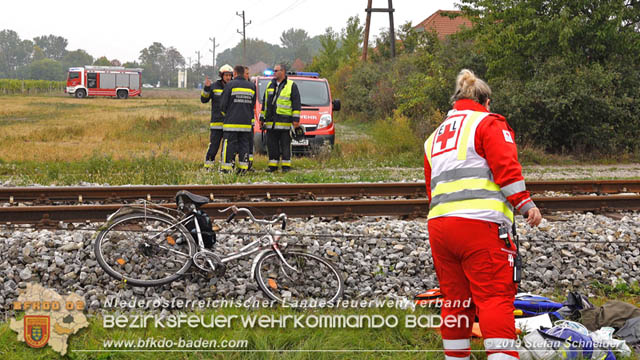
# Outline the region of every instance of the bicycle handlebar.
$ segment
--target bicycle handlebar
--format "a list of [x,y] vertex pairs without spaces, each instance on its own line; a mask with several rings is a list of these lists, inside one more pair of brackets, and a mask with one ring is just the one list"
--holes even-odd
[[285,230],[286,226],[287,215],[284,213],[280,213],[276,218],[272,220],[268,220],[256,219],[250,210],[246,208],[239,208],[234,205],[219,211],[221,214],[231,209],[232,213],[227,219],[227,222],[230,222],[237,214],[242,212],[247,214],[251,221],[260,224],[267,225],[271,225],[276,223],[282,220],[282,229]]

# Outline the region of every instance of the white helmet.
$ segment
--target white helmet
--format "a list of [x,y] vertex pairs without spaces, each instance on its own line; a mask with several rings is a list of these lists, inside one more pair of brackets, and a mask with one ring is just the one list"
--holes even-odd
[[221,76],[226,72],[230,73],[233,73],[233,69],[230,65],[226,64],[222,66],[221,66],[219,70],[220,77]]

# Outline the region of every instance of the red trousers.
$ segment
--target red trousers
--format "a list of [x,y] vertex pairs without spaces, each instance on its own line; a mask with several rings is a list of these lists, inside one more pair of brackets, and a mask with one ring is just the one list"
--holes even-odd
[[518,354],[513,345],[513,339],[516,339],[514,315],[514,300],[517,288],[513,280],[513,265],[515,257],[515,245],[506,246],[505,240],[498,238],[498,223],[455,217],[440,217],[428,221],[429,240],[431,247],[434,264],[444,301],[441,313],[443,321],[448,318],[461,319],[454,324],[443,322],[441,329],[446,358],[467,358],[469,354],[467,343],[470,337],[475,316],[479,318],[480,328],[485,340],[485,348],[490,358],[501,359],[518,358]]

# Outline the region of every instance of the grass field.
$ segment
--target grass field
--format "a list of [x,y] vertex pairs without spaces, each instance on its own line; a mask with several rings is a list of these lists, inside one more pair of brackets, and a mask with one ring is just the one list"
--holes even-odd
[[[60,96],[6,96],[0,97],[0,180],[17,185],[36,183],[64,185],[77,184],[81,182],[119,184],[225,183],[241,181],[237,176],[206,172],[201,168],[208,143],[210,104],[200,104],[198,91],[152,89],[143,93],[144,97],[121,100],[106,98],[78,99]],[[281,180],[291,182],[317,182],[398,180],[421,177],[421,141],[411,136],[405,125],[386,124],[368,130],[373,136],[363,136],[359,129],[348,126],[338,126],[336,144],[332,152],[321,152],[312,157],[294,158],[293,166],[297,171],[286,174],[266,174],[261,171],[266,168],[266,155],[255,155],[256,173],[243,177],[243,181]]]
[[[255,172],[242,176],[205,171],[202,167],[209,134],[210,104],[199,103],[199,90],[169,89],[143,89],[143,96],[124,100],[109,98],[76,99],[63,94],[43,96],[0,96],[0,182],[12,185],[40,184],[45,185],[74,185],[85,183],[118,185],[124,184],[207,184],[270,181],[297,182],[334,182],[422,180],[424,176],[422,171],[423,161],[422,145],[424,140],[418,137],[408,124],[408,119],[402,117],[361,124],[336,112],[336,143],[332,151],[322,151],[312,156],[293,157],[294,172],[267,174],[262,171],[266,168],[267,159],[265,155],[255,154]],[[637,159],[578,159],[567,156],[550,155],[532,145],[519,145],[520,161],[525,165],[573,165],[582,163],[617,164],[620,160],[633,163]]]

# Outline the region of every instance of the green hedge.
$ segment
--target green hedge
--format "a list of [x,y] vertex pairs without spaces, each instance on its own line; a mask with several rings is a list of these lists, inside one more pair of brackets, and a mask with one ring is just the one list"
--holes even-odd
[[32,80],[7,79],[0,79],[0,94],[4,95],[19,94],[23,94],[27,95],[34,94],[40,94],[62,92],[66,85],[65,81]]

